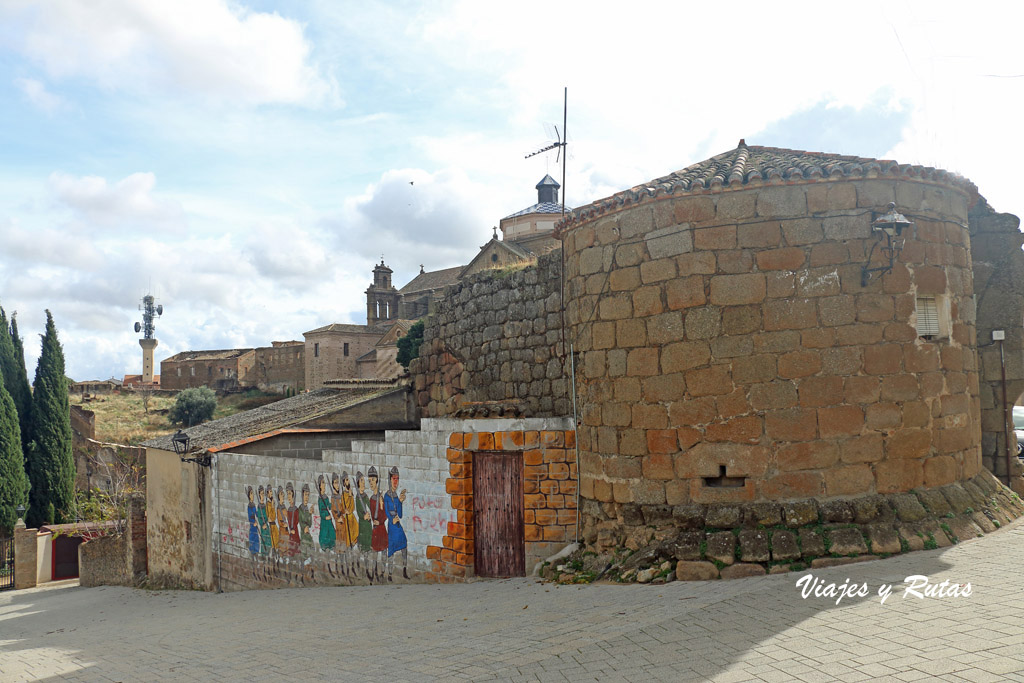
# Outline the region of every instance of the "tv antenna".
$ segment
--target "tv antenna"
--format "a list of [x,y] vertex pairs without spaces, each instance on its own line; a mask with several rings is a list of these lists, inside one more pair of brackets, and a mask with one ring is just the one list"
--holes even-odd
[[134,322],[134,331],[137,333],[144,330],[144,339],[150,339],[154,338],[155,328],[154,319],[162,316],[163,310],[162,304],[156,304],[155,299],[151,294],[147,294],[143,297],[138,309],[143,311],[143,322]]
[[556,163],[561,159],[562,169],[561,198],[561,212],[564,218],[565,211],[566,177],[567,137],[567,87],[564,87],[563,102],[563,126],[560,133],[557,126],[553,126],[555,137],[555,142],[525,156],[526,159],[545,153],[554,149],[558,150],[556,154]]

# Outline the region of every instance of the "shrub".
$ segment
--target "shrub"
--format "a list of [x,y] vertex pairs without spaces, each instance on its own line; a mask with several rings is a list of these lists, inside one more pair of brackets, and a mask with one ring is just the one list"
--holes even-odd
[[403,368],[408,369],[410,362],[419,356],[419,350],[423,341],[424,325],[423,321],[418,321],[411,327],[406,335],[398,339],[397,343],[398,351],[396,358],[397,362],[401,364]]
[[170,418],[172,422],[188,426],[199,424],[211,418],[217,406],[216,394],[210,389],[205,387],[187,389],[178,394],[170,413]]

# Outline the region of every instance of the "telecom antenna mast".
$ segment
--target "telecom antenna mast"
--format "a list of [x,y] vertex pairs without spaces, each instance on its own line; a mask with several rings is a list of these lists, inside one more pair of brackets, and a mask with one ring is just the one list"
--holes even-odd
[[154,351],[159,342],[155,337],[155,328],[154,319],[162,316],[163,310],[162,304],[155,304],[155,298],[150,294],[146,294],[138,308],[143,312],[143,323],[135,322],[134,327],[135,333],[143,331],[143,338],[138,341],[143,350],[143,369],[141,382],[145,385],[154,385]]

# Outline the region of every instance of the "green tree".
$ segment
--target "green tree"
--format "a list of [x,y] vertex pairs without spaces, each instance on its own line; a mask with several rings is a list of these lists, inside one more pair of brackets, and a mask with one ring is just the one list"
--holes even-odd
[[17,519],[16,507],[28,503],[29,482],[24,467],[20,430],[17,413],[13,401],[0,376],[0,533],[4,532],[8,533],[12,530]]
[[212,417],[217,405],[216,393],[207,387],[188,388],[178,394],[170,412],[170,418],[172,422],[179,423],[189,427],[208,420]]
[[31,419],[32,397],[30,386],[27,375],[23,343],[18,331],[16,313],[12,313],[10,320],[10,332],[15,354],[15,376],[11,381],[5,376],[6,385],[17,409],[22,438],[22,445],[26,458],[28,454],[27,446],[31,438]]
[[51,522],[62,523],[75,520],[75,469],[72,452],[72,433],[70,423],[70,408],[64,358],[51,313],[47,310],[46,331],[42,338],[42,347],[33,385],[31,436],[28,458],[31,487],[28,525],[35,526]]
[[406,335],[398,339],[397,343],[398,351],[396,358],[397,362],[401,364],[403,368],[408,369],[410,362],[419,356],[419,350],[423,341],[424,329],[424,324],[422,320],[412,325]]

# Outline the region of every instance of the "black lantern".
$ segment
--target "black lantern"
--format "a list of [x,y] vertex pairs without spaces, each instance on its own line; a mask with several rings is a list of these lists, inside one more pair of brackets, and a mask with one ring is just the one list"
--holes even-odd
[[16,508],[17,515],[19,520],[23,520],[25,511],[26,511],[26,506],[23,504],[19,504]]
[[189,448],[190,439],[186,433],[179,429],[171,438],[172,443],[175,453],[183,457],[187,452]]
[[172,444],[175,452],[183,463],[189,462],[198,464],[208,468],[211,464],[211,457],[209,453],[205,452],[195,457],[186,457],[190,447],[190,438],[186,433],[179,429],[171,438]]
[[884,274],[891,271],[904,245],[903,230],[914,223],[896,210],[895,202],[890,202],[886,213],[876,217],[871,226],[873,231],[877,236],[868,257],[869,264],[876,248],[880,245],[883,237],[886,241],[886,246],[881,247],[881,251],[888,259],[888,263],[875,268],[870,268],[866,264],[862,269],[861,281],[862,287],[866,287],[870,282],[872,273]]

